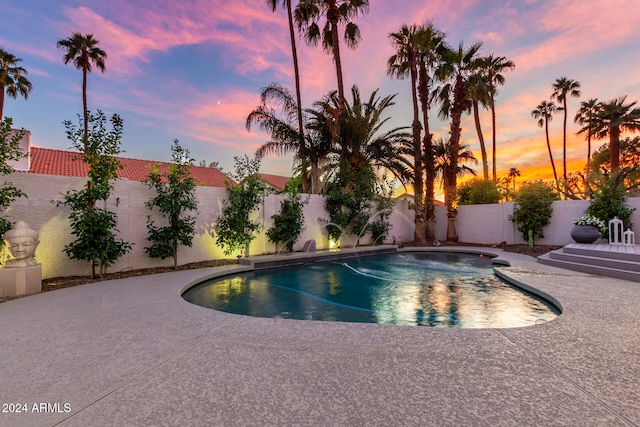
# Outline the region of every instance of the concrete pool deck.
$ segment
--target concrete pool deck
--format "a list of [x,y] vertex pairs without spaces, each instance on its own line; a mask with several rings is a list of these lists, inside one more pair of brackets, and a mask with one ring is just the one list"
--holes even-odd
[[[554,296],[565,309],[561,317],[545,324],[513,329],[450,329],[256,318],[214,311],[187,303],[179,296],[182,288],[202,277],[243,268],[238,266],[193,270],[103,282],[44,293],[0,304],[0,426],[205,425],[297,425],[301,426],[426,425],[599,425],[640,425],[640,284],[540,265],[528,256],[481,248],[510,262],[512,267],[497,267],[502,274]],[[27,413],[6,413],[18,404]]]

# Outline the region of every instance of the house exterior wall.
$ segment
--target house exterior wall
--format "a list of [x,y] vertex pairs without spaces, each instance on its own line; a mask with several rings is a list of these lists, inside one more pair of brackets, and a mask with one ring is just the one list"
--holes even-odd
[[[62,200],[61,193],[82,188],[86,185],[86,178],[15,173],[6,178],[29,196],[16,200],[4,216],[11,221],[23,220],[40,233],[40,244],[36,251],[36,259],[43,265],[43,278],[90,274],[90,265],[84,261],[70,260],[64,252],[64,247],[73,241],[68,219],[69,211],[66,207],[58,207],[51,201]],[[112,272],[172,265],[172,259],[163,260],[150,258],[143,249],[148,245],[146,224],[148,215],[160,222],[160,217],[148,210],[144,203],[155,194],[144,183],[118,179],[111,198],[106,202],[106,207],[118,215],[118,236],[133,244],[133,249],[107,270]],[[457,225],[460,242],[495,245],[505,242],[509,244],[525,242],[507,217],[513,212],[513,203],[490,205],[474,205],[460,206]],[[236,256],[225,256],[215,242],[214,226],[221,213],[227,190],[215,187],[196,187],[199,209],[196,220],[196,230],[192,248],[180,247],[177,263],[182,264]],[[536,244],[563,245],[571,242],[570,234],[571,219],[583,215],[589,201],[558,201],[553,204],[554,210],[550,225],[545,228],[545,238],[536,239]],[[293,250],[301,250],[306,240],[314,239],[318,249],[328,249],[330,244],[326,231],[328,215],[324,208],[324,198],[317,195],[303,195],[303,200],[307,200],[304,211],[306,221],[304,230]],[[266,231],[273,223],[272,216],[279,212],[280,203],[285,196],[270,194],[251,218],[262,225],[250,247],[249,255],[277,253],[279,249],[266,238]],[[409,209],[407,201],[399,201],[390,218],[392,227],[385,242],[401,244],[413,240],[414,211]],[[442,241],[446,240],[446,207],[436,207],[436,237]],[[631,198],[628,206],[637,209],[633,216],[633,222],[640,225],[640,199]],[[339,244],[352,248],[356,243],[355,236],[347,236]],[[369,234],[360,239],[360,245],[372,244]],[[2,263],[9,255],[6,247],[0,255]]]

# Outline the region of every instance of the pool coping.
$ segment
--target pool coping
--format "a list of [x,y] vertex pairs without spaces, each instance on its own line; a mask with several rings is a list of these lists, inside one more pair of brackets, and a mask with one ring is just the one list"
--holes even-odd
[[[58,290],[0,304],[0,376],[3,382],[0,401],[61,403],[41,413],[0,413],[0,425],[167,425],[200,424],[233,425],[317,425],[446,424],[539,425],[543,424],[636,425],[640,424],[640,391],[637,386],[640,310],[640,286],[636,283],[565,270],[536,263],[534,258],[490,248],[455,247],[456,251],[476,250],[497,255],[512,265],[494,267],[511,278],[555,297],[565,308],[559,318],[541,325],[504,329],[456,329],[253,318],[198,307],[183,300],[179,293],[186,284],[214,275],[224,275],[243,267],[218,267],[117,280]],[[63,403],[70,403],[71,410],[65,413]]]

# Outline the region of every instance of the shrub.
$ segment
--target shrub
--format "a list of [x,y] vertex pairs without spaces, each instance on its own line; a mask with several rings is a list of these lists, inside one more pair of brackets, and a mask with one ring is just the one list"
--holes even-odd
[[[635,210],[626,206],[626,195],[624,181],[621,175],[616,175],[611,177],[602,179],[598,184],[597,188],[593,192],[589,207],[587,208],[586,213],[600,219],[606,224],[616,216],[624,222],[624,229],[632,228],[631,216]],[[603,234],[601,231],[601,237],[607,238],[607,228]]]
[[457,190],[458,204],[462,205],[481,204],[494,204],[499,202],[500,198],[500,192],[497,184],[495,181],[475,178],[460,185]]
[[149,234],[147,240],[151,242],[151,246],[145,247],[145,251],[152,257],[164,259],[169,257],[173,257],[173,267],[177,270],[177,252],[180,245],[191,247],[195,228],[195,218],[186,214],[190,211],[197,211],[197,201],[195,195],[196,180],[191,176],[189,167],[193,162],[189,155],[189,151],[181,147],[176,138],[171,149],[173,164],[169,166],[169,171],[161,174],[157,164],[149,173],[146,182],[148,186],[156,191],[156,196],[146,202],[146,206],[150,209],[156,208],[166,220],[167,225],[163,227],[156,226],[154,221],[148,215],[147,226]]
[[534,238],[544,238],[543,230],[545,226],[549,224],[553,211],[552,205],[553,201],[558,200],[557,194],[552,187],[540,181],[535,181],[523,185],[514,195],[514,209],[513,214],[508,218],[517,225],[517,229],[521,232],[524,240],[528,240],[530,229]]
[[281,201],[279,213],[271,217],[274,221],[273,225],[266,233],[268,240],[276,244],[283,242],[285,247],[289,251],[293,251],[293,246],[297,241],[303,230],[304,222],[303,207],[308,200],[303,202],[299,193],[295,192],[289,192],[284,200]]
[[[12,119],[6,116],[4,121],[0,122],[0,175],[10,175],[15,171],[9,162],[18,160],[26,156],[20,149],[20,140],[24,134],[24,130],[12,133]],[[10,183],[6,182],[0,186],[0,210],[3,211],[8,209],[13,201],[19,197],[26,197],[26,194]],[[0,249],[4,246],[5,242],[1,237],[3,234],[11,228],[11,222],[4,218],[0,217]]]

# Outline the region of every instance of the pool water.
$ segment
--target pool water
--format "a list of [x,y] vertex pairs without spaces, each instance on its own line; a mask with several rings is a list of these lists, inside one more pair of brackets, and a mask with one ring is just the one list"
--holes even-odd
[[426,326],[464,328],[499,328],[525,326],[551,320],[558,316],[558,310],[549,303],[510,285],[494,275],[490,257],[474,254],[434,252],[418,252],[378,255],[348,259],[338,261],[268,269],[215,279],[200,284],[183,293],[184,299],[195,304],[221,311],[258,317]]

